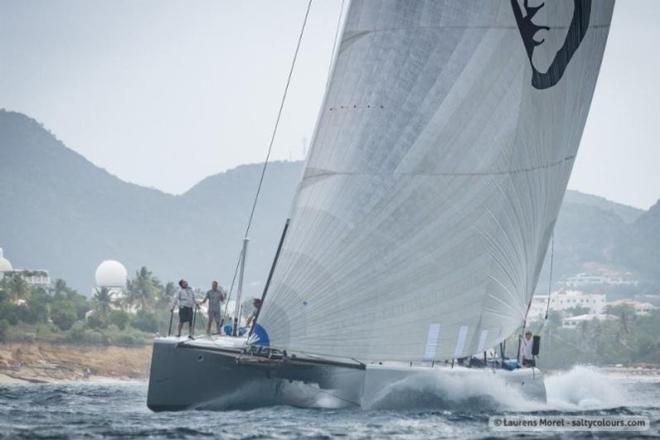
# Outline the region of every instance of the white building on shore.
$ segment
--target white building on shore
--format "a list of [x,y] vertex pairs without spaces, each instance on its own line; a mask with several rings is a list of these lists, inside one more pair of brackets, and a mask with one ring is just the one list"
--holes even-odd
[[576,288],[602,285],[619,286],[637,286],[640,282],[637,280],[632,278],[632,274],[626,273],[622,274],[616,273],[611,273],[599,275],[584,273],[580,273],[572,277],[567,278],[564,282],[565,287]]
[[51,281],[47,270],[33,269],[16,269],[8,259],[4,257],[3,249],[0,247],[0,279],[2,279],[6,276],[19,275],[30,287],[41,288],[47,290],[51,288]]
[[[566,290],[562,289],[551,293],[550,298],[549,311],[563,311],[577,307],[587,308],[589,314],[600,314],[604,313],[607,303],[605,294],[591,293],[586,293],[576,290]],[[540,320],[544,318],[548,304],[548,295],[537,295],[533,298],[528,317],[531,320]]]

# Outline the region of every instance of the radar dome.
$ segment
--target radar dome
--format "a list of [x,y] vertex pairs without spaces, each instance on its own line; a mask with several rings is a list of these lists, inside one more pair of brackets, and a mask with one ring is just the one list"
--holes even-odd
[[120,262],[113,260],[104,260],[97,268],[95,274],[96,285],[100,288],[104,287],[108,288],[115,287],[125,288],[126,286],[128,275],[126,268]]
[[1,247],[0,249],[0,273],[5,272],[9,272],[13,271],[13,267],[10,261],[3,256],[3,251]]

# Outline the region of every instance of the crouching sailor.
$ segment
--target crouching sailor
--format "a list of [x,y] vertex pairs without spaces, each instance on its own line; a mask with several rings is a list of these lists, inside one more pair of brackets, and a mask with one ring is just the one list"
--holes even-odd
[[251,326],[255,320],[259,312],[259,310],[262,304],[262,300],[258,298],[254,298],[252,301],[253,309],[249,316],[248,317],[246,323],[247,327]]
[[525,334],[524,338],[522,338],[522,345],[521,349],[522,365],[524,367],[535,367],[535,359],[533,353],[533,343],[532,332],[528,330]]
[[188,331],[189,337],[192,337],[193,308],[196,304],[193,290],[184,279],[179,281],[180,288],[174,298],[171,307],[171,312],[173,312],[175,307],[179,305],[179,319],[177,337],[180,337],[182,329],[184,323],[188,323]]

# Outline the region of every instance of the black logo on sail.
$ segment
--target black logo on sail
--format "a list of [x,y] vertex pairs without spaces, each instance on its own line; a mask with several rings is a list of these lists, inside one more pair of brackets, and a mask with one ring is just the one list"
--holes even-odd
[[556,52],[545,72],[542,65],[537,68],[534,61],[534,50],[548,42],[543,39],[538,41],[533,38],[539,30],[550,31],[551,27],[538,24],[534,22],[534,17],[546,3],[542,3],[537,6],[529,6],[529,0],[525,0],[521,9],[520,0],[511,0],[512,9],[533,71],[532,80],[532,86],[538,89],[547,89],[557,84],[562,77],[565,70],[575,52],[581,43],[588,29],[590,18],[592,0],[574,0],[574,9],[572,19],[562,45]]

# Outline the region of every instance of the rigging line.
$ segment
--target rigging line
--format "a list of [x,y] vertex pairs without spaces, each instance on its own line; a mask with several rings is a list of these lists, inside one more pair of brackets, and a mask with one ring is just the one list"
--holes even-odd
[[249,232],[258,200],[269,161],[270,156],[281,118],[291,80],[301,44],[311,7],[312,0],[309,0],[301,29],[298,38],[296,47],[282,97],[269,144],[265,161],[262,170],[259,182],[253,203],[245,234],[246,239],[248,236]]
[[336,27],[331,54],[330,61],[328,69],[328,77],[327,82],[329,85],[330,77],[335,58],[335,53],[337,46],[337,42],[339,34],[342,16],[343,16],[345,0],[342,0],[338,17]]
[[548,319],[549,313],[549,309],[551,298],[552,280],[553,276],[554,256],[554,231],[551,236],[550,247],[550,265],[549,269],[548,292],[548,297],[546,305],[545,317],[537,333],[541,333]]
[[[551,236],[551,247],[550,262],[549,275],[548,296],[545,317],[540,328],[537,333],[541,332],[548,318],[548,312],[549,308],[551,291],[552,283],[553,267],[554,255],[554,231]],[[523,322],[522,329],[524,333],[527,323],[528,316],[533,300],[533,296],[532,294]],[[518,359],[520,359],[521,341],[519,339],[518,352]]]
[[232,294],[239,268],[241,259],[242,257],[243,249],[242,247],[238,257],[231,284],[227,297],[225,305],[225,309],[222,315],[221,320],[223,326],[224,324],[224,317],[227,313],[230,299]]
[[[247,238],[250,230],[265,175],[281,118],[297,58],[308,19],[311,6],[313,0],[309,0],[306,11],[298,38],[296,47],[289,71],[287,79],[279,107],[275,123],[270,140],[265,161],[263,166],[246,228],[244,238]],[[225,310],[226,311],[232,294],[242,255],[242,250],[240,251],[231,286],[227,299]]]
[[270,285],[277,262],[278,262],[284,240],[289,227],[290,219],[287,219],[278,245],[276,253],[267,278],[262,294],[261,299],[261,304],[256,310],[253,321],[248,334],[248,339],[252,334],[257,323],[261,309]]
[[[531,296],[524,315],[522,325],[522,332],[525,332],[526,327],[527,329],[528,316],[533,302],[534,292],[532,292],[532,296]],[[519,335],[518,346],[518,353],[516,359],[520,360],[521,358],[521,352],[523,335]]]
[[548,293],[548,298],[546,308],[545,316],[544,320],[547,320],[549,311],[551,293],[552,285],[553,270],[554,256],[554,232],[551,237],[551,243],[550,266],[549,270]]

